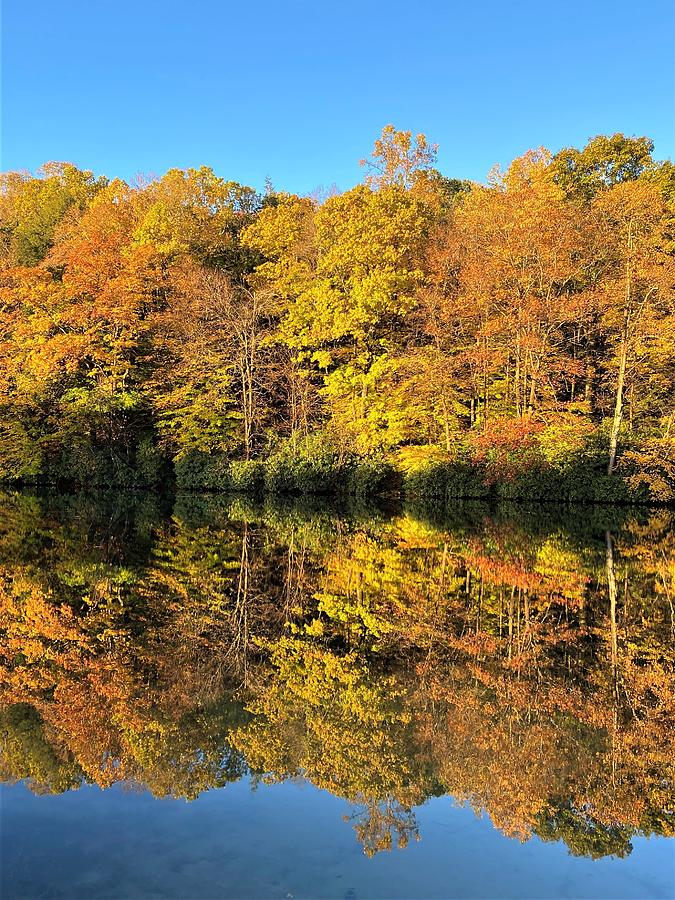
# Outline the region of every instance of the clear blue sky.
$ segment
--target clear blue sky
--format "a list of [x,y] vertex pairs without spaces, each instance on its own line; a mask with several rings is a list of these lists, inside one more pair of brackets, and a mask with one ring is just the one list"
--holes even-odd
[[222,176],[261,187],[267,174],[278,189],[306,192],[333,182],[346,189],[361,179],[358,160],[367,154],[384,124],[423,132],[440,146],[439,168],[450,176],[482,179],[494,162],[506,163],[532,146],[580,145],[597,133],[647,134],[655,140],[657,158],[675,155],[675,3],[671,0],[560,0],[556,3],[528,0],[421,0],[403,3],[397,0],[30,0],[2,0],[2,124],[0,168],[35,168],[46,160],[66,160],[109,176],[131,177],[138,172],[160,174],[170,167],[210,165]]

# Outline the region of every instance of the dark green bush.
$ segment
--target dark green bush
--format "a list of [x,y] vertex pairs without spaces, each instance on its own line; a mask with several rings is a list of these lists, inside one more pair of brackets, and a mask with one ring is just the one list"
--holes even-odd
[[325,436],[319,433],[294,442],[289,441],[281,445],[279,449],[265,461],[265,489],[271,493],[281,494],[292,493],[333,493],[339,489],[340,482],[344,475],[345,464],[339,453]]
[[409,472],[404,479],[403,488],[405,494],[410,496],[434,498],[445,500],[460,498],[486,498],[491,496],[494,492],[486,481],[484,468],[463,461],[455,461],[431,463],[422,468]]
[[341,490],[349,495],[361,497],[376,496],[397,491],[400,486],[400,478],[391,465],[380,459],[365,459],[353,463],[345,473],[344,481],[341,486]]
[[181,490],[231,490],[230,473],[230,463],[223,454],[209,454],[199,451],[190,451],[175,461],[174,466],[177,487]]
[[162,476],[166,469],[166,463],[161,453],[150,436],[141,439],[136,449],[135,468],[138,485],[149,486],[159,484],[162,480]]
[[265,472],[265,468],[262,462],[255,460],[243,460],[230,463],[229,470],[229,479],[228,486],[230,490],[248,493],[256,493],[261,492],[264,486]]

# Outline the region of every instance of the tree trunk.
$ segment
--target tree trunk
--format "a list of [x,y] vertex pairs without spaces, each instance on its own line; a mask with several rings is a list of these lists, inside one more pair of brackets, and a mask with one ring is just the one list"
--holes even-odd
[[627,359],[628,343],[629,310],[627,305],[622,330],[616,390],[615,406],[610,434],[608,466],[607,471],[611,476],[616,467],[617,446],[623,411],[623,397]]
[[628,229],[627,252],[625,274],[625,301],[619,360],[619,368],[617,378],[615,405],[610,435],[608,466],[607,471],[610,476],[616,467],[617,446],[623,411],[623,396],[628,348],[628,343],[631,307],[631,257],[633,245],[632,221]]
[[520,347],[520,337],[518,334],[517,338],[515,362],[514,383],[515,409],[517,418],[521,413],[520,398],[521,384],[520,386],[521,370]]
[[618,691],[618,644],[617,621],[617,588],[615,571],[613,539],[611,534],[608,530],[605,535],[606,539],[606,571],[607,577],[610,608],[610,631],[611,651],[612,673],[613,685],[615,697]]
[[450,452],[451,446],[450,428],[448,408],[446,399],[443,395],[442,399],[443,421],[445,438],[446,450]]

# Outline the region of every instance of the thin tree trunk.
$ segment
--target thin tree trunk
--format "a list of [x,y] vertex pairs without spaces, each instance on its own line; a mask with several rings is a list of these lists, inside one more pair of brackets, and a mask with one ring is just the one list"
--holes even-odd
[[623,412],[623,397],[627,359],[628,332],[629,318],[629,310],[627,305],[622,332],[616,390],[615,406],[610,434],[608,466],[607,471],[610,475],[614,472],[616,465],[617,447]]
[[607,472],[611,475],[616,467],[617,446],[623,411],[623,397],[628,348],[628,342],[631,306],[631,255],[633,246],[632,225],[632,220],[629,226],[625,278],[625,298],[624,317],[622,329],[616,392],[615,406],[610,435],[608,465]]
[[613,540],[610,532],[606,531],[606,571],[608,583],[608,588],[610,608],[610,629],[611,651],[612,675],[615,697],[618,691],[618,645],[617,622],[617,588],[615,570]]
[[514,392],[516,408],[516,416],[519,417],[521,413],[520,398],[520,389],[521,391],[520,382],[521,369],[520,348],[520,336],[518,333],[517,340],[515,361],[514,384]]
[[449,422],[449,416],[447,404],[447,400],[443,395],[441,402],[442,402],[444,429],[446,448],[447,451],[450,451],[451,447],[450,427]]

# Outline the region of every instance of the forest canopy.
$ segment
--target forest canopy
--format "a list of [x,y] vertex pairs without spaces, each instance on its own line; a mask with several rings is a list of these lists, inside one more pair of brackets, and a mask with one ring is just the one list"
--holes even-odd
[[47,163],[38,173],[4,173],[0,198],[0,480],[77,485],[156,485],[174,480],[184,488],[370,492],[395,489],[438,496],[552,496],[569,499],[675,499],[675,165],[653,159],[653,144],[647,137],[597,136],[583,148],[533,149],[480,184],[447,177],[436,168],[436,147],[425,138],[388,126],[364,161],[364,182],[348,191],[309,198],[267,188],[264,193],[218,176],[209,168],[169,170],[163,177],[131,184],[98,176],[66,163]]

